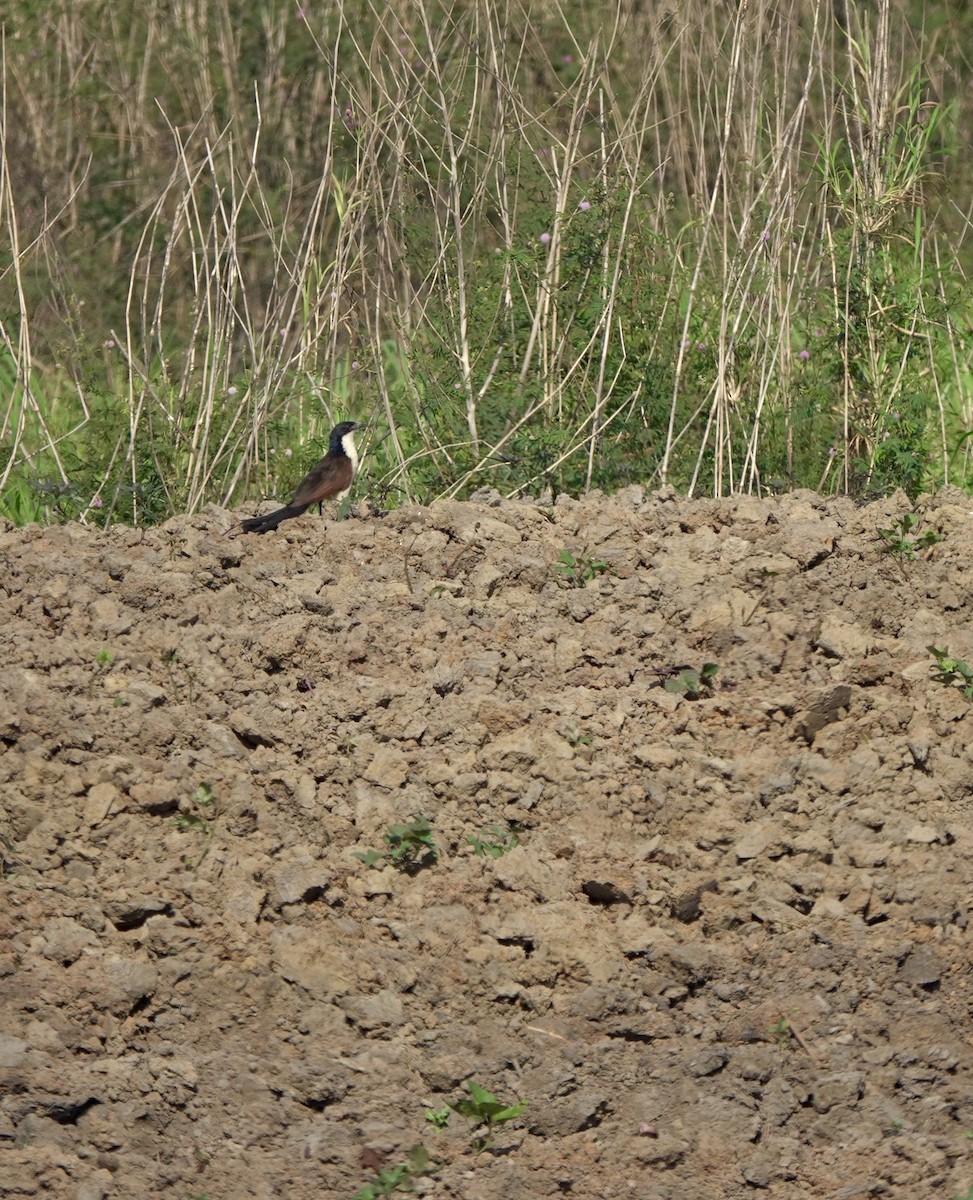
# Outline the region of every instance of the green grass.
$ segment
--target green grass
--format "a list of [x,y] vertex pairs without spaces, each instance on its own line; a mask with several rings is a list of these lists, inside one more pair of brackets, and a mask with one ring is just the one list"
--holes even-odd
[[946,482],[970,485],[973,420],[973,313],[966,281],[973,262],[964,198],[973,184],[973,160],[961,151],[973,108],[969,66],[960,50],[973,22],[964,6],[849,5],[844,26],[808,0],[759,0],[739,10],[701,3],[533,8],[427,0],[400,13],[360,0],[300,9],[282,1],[223,0],[177,26],[150,7],[122,15],[106,0],[48,22],[31,0],[14,0],[7,27],[0,234],[0,517],[25,521],[152,522],[208,504],[286,497],[343,416],[370,422],[358,493],[384,504],[466,495],[484,484],[522,495],[668,483],[696,495],[809,487],[866,496],[902,487],[911,497]]

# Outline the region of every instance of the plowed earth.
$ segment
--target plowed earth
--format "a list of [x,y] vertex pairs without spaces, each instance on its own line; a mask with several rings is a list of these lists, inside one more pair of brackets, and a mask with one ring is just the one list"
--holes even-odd
[[[930,674],[932,643],[973,664],[973,502],[955,490],[923,501],[923,527],[943,540],[897,559],[878,533],[910,508],[902,495],[865,506],[802,492],[769,500],[690,501],[636,489],[543,507],[490,496],[333,522],[309,515],[266,537],[226,537],[232,514],[214,509],[152,529],[26,528],[1,530],[0,825],[0,1193],[13,1197],[345,1200],[425,1144],[432,1172],[412,1181],[421,1195],[468,1200],[557,1197],[722,1200],[728,1198],[955,1197],[973,1185],[973,968],[967,915],[973,877],[973,702]],[[524,1110],[477,1152],[465,1117],[438,1132],[423,1114],[463,1098],[469,1078]],[[428,819],[436,861],[366,866],[355,854],[384,851],[390,826]],[[667,691],[667,676],[719,664],[712,689]],[[576,560],[573,579],[557,567],[563,549]]]

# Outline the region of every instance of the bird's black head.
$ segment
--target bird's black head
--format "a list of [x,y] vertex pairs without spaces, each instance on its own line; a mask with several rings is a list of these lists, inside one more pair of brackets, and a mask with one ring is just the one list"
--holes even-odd
[[331,432],[329,442],[329,452],[336,453],[342,450],[342,440],[346,435],[355,431],[361,428],[359,424],[353,421],[346,421],[337,425]]

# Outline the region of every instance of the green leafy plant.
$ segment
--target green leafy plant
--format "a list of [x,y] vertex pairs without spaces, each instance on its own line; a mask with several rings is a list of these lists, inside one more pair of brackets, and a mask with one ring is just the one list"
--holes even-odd
[[677,674],[671,674],[662,682],[666,691],[683,695],[688,699],[693,700],[700,698],[704,694],[712,691],[715,679],[720,667],[716,663],[706,662],[699,671],[692,668],[684,668],[679,670]]
[[494,858],[499,858],[506,852],[519,844],[518,833],[522,830],[522,826],[516,822],[511,822],[505,827],[497,825],[492,826],[482,833],[468,836],[465,841],[473,848],[475,854],[480,857],[488,856]]
[[197,858],[187,855],[183,856],[183,864],[190,870],[198,867],[209,850],[214,831],[210,819],[214,814],[214,798],[211,787],[208,783],[202,783],[194,791],[189,802],[191,806],[190,811],[180,812],[173,819],[173,824],[179,831],[196,833],[203,841],[203,848]]
[[413,1185],[416,1180],[433,1172],[428,1151],[421,1143],[411,1150],[408,1162],[400,1164],[392,1168],[381,1168],[373,1181],[367,1184],[354,1194],[351,1200],[375,1200],[379,1197],[388,1196],[395,1192],[411,1192],[415,1190]]
[[594,558],[585,551],[575,553],[565,548],[560,552],[556,568],[559,578],[562,587],[577,588],[585,587],[601,574],[616,574],[604,560]]
[[354,855],[369,868],[385,862],[411,874],[436,862],[437,856],[431,824],[427,818],[413,814],[412,820],[406,823],[392,825],[383,836],[386,848],[381,851],[371,850]]
[[441,1132],[448,1128],[452,1110],[448,1104],[440,1109],[427,1109],[424,1114],[425,1120],[430,1124],[439,1132]]
[[769,1031],[774,1037],[780,1050],[789,1050],[791,1046],[791,1031],[790,1024],[786,1017],[781,1016],[779,1020],[770,1027]]
[[497,1127],[517,1118],[523,1113],[528,1104],[528,1100],[519,1100],[511,1105],[505,1104],[475,1081],[470,1079],[465,1082],[471,1096],[448,1104],[450,1108],[473,1123],[473,1135],[472,1148],[478,1153],[487,1148],[492,1142]]
[[935,659],[935,664],[930,666],[931,678],[949,687],[957,687],[966,699],[973,701],[973,669],[965,661],[950,656],[947,651],[930,644],[927,649]]
[[883,542],[883,551],[894,558],[901,564],[914,561],[920,551],[926,550],[943,540],[942,535],[929,530],[915,537],[911,536],[921,523],[922,517],[915,511],[904,514],[895,520],[889,528],[877,530]]

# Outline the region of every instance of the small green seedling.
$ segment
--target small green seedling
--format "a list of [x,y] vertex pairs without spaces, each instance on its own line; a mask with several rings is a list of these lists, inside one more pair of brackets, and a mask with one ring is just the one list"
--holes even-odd
[[784,1050],[790,1049],[791,1045],[791,1030],[790,1025],[786,1017],[782,1016],[775,1024],[770,1027],[769,1031],[775,1038],[779,1049]]
[[438,1132],[442,1132],[448,1128],[452,1111],[449,1104],[440,1109],[427,1109],[424,1114],[425,1120],[431,1124]]
[[950,687],[957,687],[966,699],[973,701],[973,669],[963,660],[949,656],[948,651],[929,644],[927,648],[936,661],[934,665],[930,666],[931,678]]
[[911,536],[921,523],[922,517],[916,512],[909,512],[896,519],[889,528],[878,530],[878,534],[884,543],[883,552],[895,558],[901,564],[914,561],[918,553],[928,549],[943,540],[942,535],[929,530],[915,537]]
[[601,574],[615,574],[609,564],[602,560],[591,557],[587,552],[575,552],[565,549],[560,552],[557,567],[560,582],[563,587],[576,588],[585,587]]
[[434,864],[437,858],[437,853],[433,839],[432,827],[428,819],[414,814],[410,822],[391,826],[383,836],[386,848],[382,851],[369,850],[355,855],[361,862],[370,867],[382,863],[388,863],[410,874]]
[[700,696],[713,690],[715,678],[719,671],[718,663],[705,663],[700,671],[690,668],[682,669],[678,674],[672,675],[665,679],[663,685],[667,692],[684,695],[687,699],[694,700],[700,698]]
[[209,850],[214,831],[209,819],[213,814],[212,807],[215,802],[211,787],[208,783],[203,783],[196,788],[190,800],[192,811],[178,813],[173,819],[173,826],[184,832],[194,832],[204,839],[203,850],[195,860],[189,855],[183,855],[183,864],[190,870],[198,867]]
[[522,826],[516,822],[510,822],[506,828],[496,825],[492,826],[480,835],[471,835],[466,838],[466,842],[471,845],[476,855],[480,857],[488,856],[496,859],[519,844],[519,839],[517,835],[522,830]]
[[351,1200],[376,1200],[380,1197],[388,1196],[397,1191],[404,1192],[414,1192],[413,1182],[419,1178],[433,1173],[427,1149],[421,1144],[414,1147],[410,1153],[409,1161],[389,1169],[379,1169],[377,1177],[354,1194]]
[[[528,1101],[520,1100],[512,1105],[506,1105],[481,1086],[470,1079],[465,1082],[471,1096],[449,1104],[451,1109],[473,1122],[473,1135],[472,1147],[475,1153],[479,1153],[491,1145],[497,1127],[520,1116],[528,1106]],[[484,1126],[484,1132],[477,1134],[477,1130]]]

